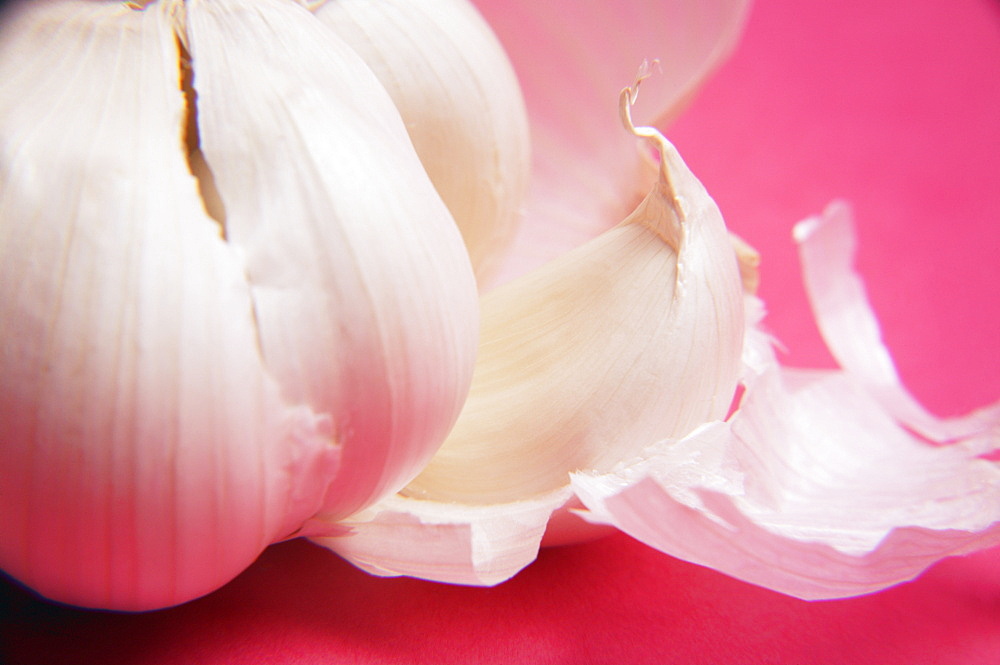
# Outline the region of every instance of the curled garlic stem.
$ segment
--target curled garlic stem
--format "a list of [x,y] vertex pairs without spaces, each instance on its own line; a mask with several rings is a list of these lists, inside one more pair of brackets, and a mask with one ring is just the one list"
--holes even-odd
[[659,173],[660,181],[670,196],[675,208],[680,209],[680,203],[676,195],[676,188],[670,173],[668,162],[674,152],[668,141],[654,126],[636,126],[632,119],[631,109],[637,99],[639,88],[642,82],[653,74],[650,68],[659,66],[658,60],[648,61],[644,60],[633,83],[621,90],[619,98],[619,114],[623,126],[636,137],[647,139],[652,143],[658,154]]

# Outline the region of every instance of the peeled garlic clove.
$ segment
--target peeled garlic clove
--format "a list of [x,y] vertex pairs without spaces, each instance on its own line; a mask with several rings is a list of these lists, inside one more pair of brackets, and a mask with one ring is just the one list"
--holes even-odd
[[478,302],[474,278],[457,229],[422,168],[392,102],[370,70],[352,50],[302,6],[280,0],[192,0],[187,3],[187,36],[193,61],[201,147],[225,208],[226,239],[243,257],[265,365],[288,397],[331,415],[342,450],[341,470],[323,506],[331,520],[354,512],[403,486],[428,460],[451,427],[468,389],[477,341]]
[[329,26],[367,62],[393,99],[424,167],[457,222],[481,284],[495,273],[517,230],[530,166],[527,116],[517,79],[502,48],[489,27],[467,0],[429,0],[417,3],[400,0],[369,2],[365,0],[341,0],[319,4],[314,10],[318,18]]
[[[718,208],[667,141],[651,128],[632,129],[653,141],[663,155],[659,180],[639,207],[622,224],[567,255],[492,292],[484,298],[482,336],[471,392],[454,430],[427,467],[402,493],[348,519],[349,533],[318,541],[368,570],[466,583],[493,583],[517,571],[512,562],[531,561],[552,513],[567,506],[570,473],[582,470],[608,470],[639,455],[655,441],[682,437],[708,421],[723,419],[729,409],[741,369],[743,297],[735,256]],[[456,554],[433,567],[442,538]],[[621,99],[627,120],[628,90]],[[394,537],[408,544],[393,548]]]
[[159,6],[139,13],[114,4],[66,0],[19,4],[4,14],[0,37],[0,255],[0,555],[0,567],[44,595],[77,605],[137,610],[180,603],[220,587],[250,564],[267,544],[290,533],[319,508],[339,456],[330,417],[284,397],[259,359],[252,303],[238,252],[221,240],[219,226],[205,214],[183,153],[184,99],[177,85],[180,61],[170,14]]

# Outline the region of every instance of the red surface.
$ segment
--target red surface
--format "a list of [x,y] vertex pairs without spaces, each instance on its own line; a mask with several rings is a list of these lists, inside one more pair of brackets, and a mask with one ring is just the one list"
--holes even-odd
[[[905,381],[928,406],[941,413],[956,413],[1000,397],[1000,175],[1000,4],[992,0],[854,0],[831,3],[762,0],[753,12],[744,44],[669,133],[716,198],[731,225],[764,253],[763,292],[771,311],[769,324],[789,349],[788,362],[801,365],[830,365],[808,313],[789,232],[795,220],[818,211],[834,196],[854,203],[861,244],[860,267]],[[1000,549],[941,563],[914,582],[869,597],[806,604],[664,556],[620,535],[586,545],[549,550],[517,578],[494,589],[460,588],[412,580],[381,580],[362,574],[327,552],[298,541],[273,547],[245,574],[217,593],[179,608],[143,615],[88,612],[49,605],[8,583],[0,587],[0,662],[100,664],[233,663],[595,663],[1000,664]]]

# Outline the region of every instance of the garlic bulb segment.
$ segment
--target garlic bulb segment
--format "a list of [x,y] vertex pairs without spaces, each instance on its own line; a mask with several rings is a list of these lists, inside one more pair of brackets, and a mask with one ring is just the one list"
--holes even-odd
[[618,226],[549,264],[491,292],[483,300],[482,336],[471,392],[454,430],[428,466],[405,490],[406,496],[480,504],[538,495],[566,485],[568,473],[578,470],[607,470],[661,438],[682,437],[706,421],[724,418],[731,403],[739,374],[743,328],[742,289],[735,256],[719,210],[673,148],[655,129],[633,127],[628,113],[632,92],[622,93],[622,115],[631,131],[652,141],[662,156],[659,179],[637,209]]
[[384,1],[340,0],[318,4],[314,12],[366,61],[394,100],[425,169],[457,222],[481,285],[495,273],[517,230],[530,166],[527,114],[515,74],[502,48],[485,21],[467,0]]
[[318,509],[337,468],[338,447],[330,416],[284,396],[261,360],[250,292],[239,252],[224,242],[217,222],[205,214],[184,150],[185,100],[179,87],[180,57],[169,7],[153,6],[138,12],[118,3],[60,0],[8,6],[0,34],[0,358],[0,567],[44,595],[73,604],[135,611],[180,603],[220,587],[248,566],[266,545],[289,534]]
[[224,208],[226,240],[242,258],[253,302],[262,358],[287,398],[332,416],[335,438],[342,446],[341,471],[328,494],[322,513],[332,519],[348,515],[401,488],[426,463],[451,427],[468,390],[478,335],[478,302],[474,276],[458,230],[423,169],[393,103],[371,70],[339,37],[302,6],[290,0],[192,0],[186,3],[186,34],[192,62],[200,145]]

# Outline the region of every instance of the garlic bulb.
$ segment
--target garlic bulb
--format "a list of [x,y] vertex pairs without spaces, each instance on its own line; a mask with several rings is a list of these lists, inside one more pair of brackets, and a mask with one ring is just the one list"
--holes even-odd
[[[3,323],[0,399],[0,567],[45,594],[75,604],[132,609],[165,606],[206,593],[241,572],[270,542],[290,536],[313,514],[347,515],[402,486],[424,465],[452,425],[468,389],[477,338],[478,308],[474,276],[459,234],[414,152],[393,102],[363,61],[300,5],[280,0],[160,2],[136,10],[118,3],[61,0],[17,4],[4,18],[0,42],[0,147],[0,319]],[[187,152],[203,153],[205,164],[191,169]],[[190,89],[182,91],[187,57],[192,58]],[[216,191],[221,207],[200,198]]]

